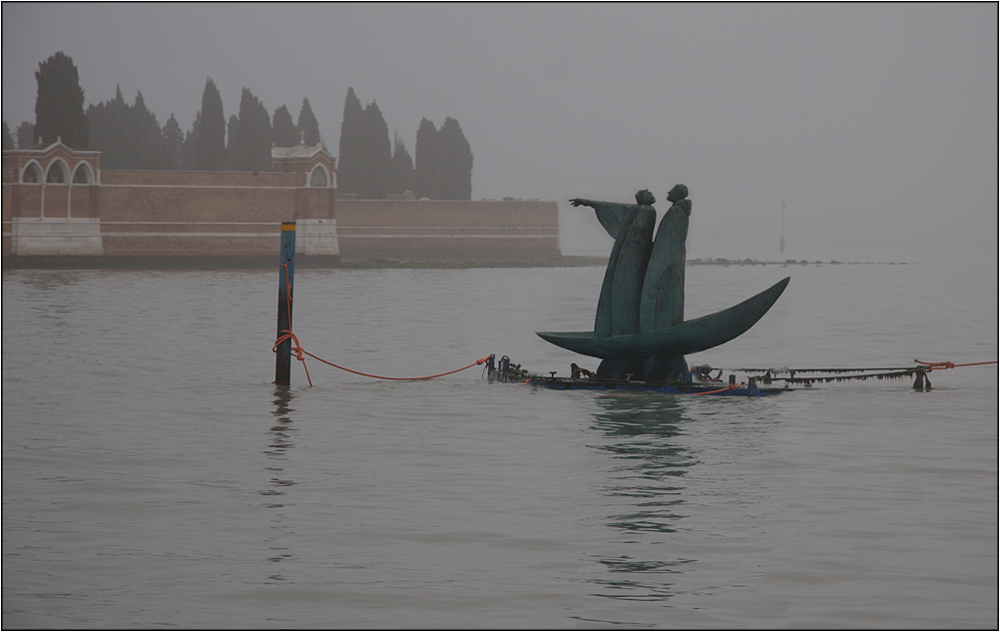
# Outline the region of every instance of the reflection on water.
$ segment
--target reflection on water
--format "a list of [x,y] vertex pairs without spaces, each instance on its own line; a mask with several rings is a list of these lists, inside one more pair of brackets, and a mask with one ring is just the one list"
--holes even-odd
[[[269,449],[263,452],[271,458],[282,461],[286,460],[285,452],[295,444],[290,439],[295,430],[291,425],[292,421],[290,414],[295,411],[290,405],[296,393],[288,387],[278,385],[275,389],[273,402],[276,409],[271,414],[277,418],[277,423],[271,427],[269,432],[270,438]],[[282,468],[276,468],[279,472]]]
[[[614,466],[609,472],[612,483],[605,490],[606,495],[620,501],[613,505],[617,511],[609,516],[607,525],[630,535],[629,543],[640,544],[634,537],[654,537],[656,546],[663,543],[662,538],[677,531],[677,523],[685,517],[683,510],[684,475],[700,461],[676,439],[684,434],[685,408],[676,398],[629,394],[624,396],[616,394],[596,398],[599,410],[594,413],[594,428],[600,431],[605,441],[592,447],[612,456]],[[613,591],[598,595],[614,599],[637,601],[663,601],[671,598],[673,582],[665,581],[667,576],[682,572],[683,567],[695,561],[688,559],[640,559],[630,555],[598,559],[610,575],[591,581]]]
[[[995,368],[945,371],[932,392],[914,397],[907,385],[857,384],[763,398],[697,397],[490,388],[472,374],[414,385],[368,383],[327,374],[325,387],[289,391],[262,384],[273,374],[273,272],[3,272],[3,627],[18,628],[529,628],[995,628],[997,619],[997,396]],[[453,366],[454,359],[515,346],[528,367],[564,367],[565,352],[532,343],[534,329],[578,328],[568,315],[601,282],[602,268],[313,271],[299,328],[313,341],[333,340],[349,366]],[[982,277],[978,260],[962,257],[939,265],[801,267],[796,285],[752,331],[720,350],[719,362],[881,362],[914,347],[955,362],[996,356],[996,269]],[[774,280],[771,268],[698,266],[703,286],[736,296]],[[509,309],[511,287],[531,309]],[[716,310],[709,292],[698,313]]]
[[[75,286],[79,285],[83,277],[88,274],[75,271],[60,271],[34,270],[15,273],[4,270],[4,285],[5,299],[13,299],[30,310],[32,327],[52,328],[53,332],[64,332],[70,326],[76,312],[80,310],[80,306],[75,300],[74,294]],[[16,273],[23,287],[7,286],[7,278],[13,278]],[[32,292],[25,292],[29,287]],[[19,325],[27,324],[22,321]]]
[[681,495],[684,488],[681,480],[689,468],[697,464],[697,460],[686,447],[677,444],[674,439],[682,434],[683,408],[675,398],[612,397],[596,400],[602,410],[595,414],[595,427],[603,432],[612,441],[595,447],[612,455],[618,463],[611,473],[616,484],[609,487],[605,493],[611,496],[635,499],[627,513],[612,516],[610,525],[632,533],[647,531],[670,533],[675,531],[676,522],[685,516],[677,513],[684,501]]
[[96,273],[71,270],[24,270],[15,272],[4,270],[4,277],[16,278],[24,285],[46,292],[61,290],[79,284],[81,280]]
[[[276,463],[265,468],[270,476],[268,486],[259,493],[266,497],[265,506],[276,511],[269,528],[275,533],[265,538],[270,553],[267,561],[274,563],[281,562],[293,557],[288,548],[280,545],[279,536],[288,529],[284,526],[285,513],[281,509],[294,505],[281,497],[286,495],[287,489],[297,483],[288,478],[283,465],[287,460],[287,451],[293,447],[292,436],[295,432],[291,415],[295,409],[290,405],[297,392],[285,386],[276,386],[273,403],[275,408],[272,414],[276,419],[276,423],[268,431],[268,447],[263,454]],[[286,579],[280,573],[272,573],[267,579],[279,581]]]

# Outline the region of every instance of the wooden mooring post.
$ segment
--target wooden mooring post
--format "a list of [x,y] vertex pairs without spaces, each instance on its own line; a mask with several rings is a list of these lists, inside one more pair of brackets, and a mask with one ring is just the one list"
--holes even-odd
[[[294,277],[294,266],[296,227],[295,221],[281,223],[281,241],[279,259],[279,271],[277,325],[276,341],[292,331],[292,316]],[[290,337],[282,341],[277,347],[275,370],[275,384],[281,386],[290,386],[291,352],[292,341]]]

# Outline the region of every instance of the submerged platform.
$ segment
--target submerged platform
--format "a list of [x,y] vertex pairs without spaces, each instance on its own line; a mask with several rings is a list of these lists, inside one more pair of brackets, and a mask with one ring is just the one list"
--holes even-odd
[[763,388],[752,381],[747,383],[730,385],[719,383],[679,383],[589,379],[579,379],[537,376],[532,376],[527,384],[558,390],[590,390],[651,392],[682,395],[709,395],[754,397],[774,395],[788,389],[768,387]]
[[517,364],[512,364],[507,356],[503,356],[496,364],[490,358],[484,376],[491,382],[528,385],[556,390],[581,390],[651,392],[678,395],[704,395],[757,397],[774,395],[790,390],[787,386],[781,387],[761,384],[752,378],[743,383],[737,383],[733,374],[728,383],[720,380],[701,381],[694,378],[691,373],[686,374],[684,382],[661,382],[630,380],[604,379],[595,377],[556,377],[554,371],[547,376],[529,372]]

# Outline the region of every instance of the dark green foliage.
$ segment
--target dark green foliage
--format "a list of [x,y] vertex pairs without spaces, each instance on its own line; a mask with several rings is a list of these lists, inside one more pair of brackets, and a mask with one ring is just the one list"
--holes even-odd
[[91,148],[102,151],[102,167],[110,169],[130,168],[129,164],[130,154],[127,144],[126,134],[129,129],[130,108],[124,100],[120,87],[116,86],[116,94],[114,99],[89,106],[87,113],[91,134]]
[[209,171],[218,171],[224,169],[226,160],[226,124],[221,97],[217,87],[212,79],[208,78],[204,89],[197,132],[194,156],[194,165],[196,170]]
[[168,120],[164,125],[162,132],[165,147],[170,160],[171,169],[179,169],[181,161],[181,149],[184,142],[185,136],[172,112]]
[[457,120],[449,117],[445,121],[438,133],[438,148],[440,152],[441,164],[441,170],[439,174],[439,182],[441,195],[440,199],[461,200],[471,200],[472,185],[471,180],[473,157],[470,146],[461,129]]
[[180,150],[178,169],[182,170],[189,171],[195,170],[195,155],[198,142],[198,130],[200,126],[200,112],[197,112],[191,129],[186,134]]
[[[210,77],[206,79],[201,105],[191,129],[185,135],[172,113],[162,129],[138,92],[135,104],[127,105],[118,89],[115,99],[93,105],[83,114],[83,92],[76,67],[68,56],[60,52],[40,64],[36,77],[40,86],[35,115],[41,123],[21,122],[16,131],[16,144],[5,121],[4,147],[32,148],[41,135],[46,146],[60,136],[65,144],[77,148],[89,147],[103,152],[102,167],[113,169],[155,169],[265,171],[271,170],[271,148],[322,144],[318,123],[307,98],[303,100],[296,125],[287,107],[282,104],[270,118],[262,103],[244,87],[238,116],[231,116],[227,126],[219,89]],[[339,149],[338,179],[340,191],[368,199],[379,199],[413,190],[418,196],[439,199],[471,199],[472,151],[457,121],[448,117],[439,131],[427,118],[421,121],[413,158],[397,136],[390,144],[387,123],[374,100],[365,108],[350,87],[345,102]]]
[[349,87],[345,103],[339,145],[338,174],[338,185],[340,192],[358,194],[363,179],[364,127],[365,114],[360,102],[356,96],[353,87]]
[[155,116],[145,105],[141,92],[138,92],[135,103],[132,108],[131,126],[133,130],[133,144],[136,157],[137,169],[171,169],[173,165],[162,131]]
[[271,144],[272,132],[270,118],[265,107],[248,89],[243,88],[241,99],[239,119],[231,116],[229,130],[228,169],[238,171],[271,171]]
[[364,151],[362,160],[363,176],[358,192],[358,197],[362,199],[384,199],[387,193],[389,169],[391,158],[391,147],[386,123],[375,100],[364,109],[363,147]]
[[384,199],[388,191],[392,149],[388,135],[388,128],[375,100],[363,109],[352,88],[349,89],[345,104],[341,132],[338,171],[338,186],[341,191],[355,194],[362,199]]
[[35,134],[42,137],[45,145],[54,143],[59,137],[66,146],[78,149],[86,149],[89,145],[89,137],[87,120],[84,114],[84,92],[80,85],[78,71],[71,58],[60,51],[39,65],[39,69],[35,74],[38,86],[35,110]]
[[235,149],[232,144],[232,140],[238,135],[237,128],[239,124],[238,116],[234,115],[230,115],[227,126],[227,138],[230,139],[230,143],[226,148],[226,152],[225,171],[232,171],[236,170],[235,165]]
[[304,97],[302,106],[300,110],[298,121],[298,132],[305,132],[304,139],[305,144],[309,146],[314,146],[321,143],[321,138],[319,132],[318,123],[311,109],[308,99]]
[[125,102],[119,87],[114,100],[89,106],[86,116],[90,127],[91,148],[102,152],[102,167],[110,169],[133,169],[154,170],[175,168],[175,164],[156,118],[146,107],[141,92],[137,93],[135,103],[130,106]]
[[413,161],[402,140],[394,132],[394,149],[389,167],[389,171],[387,192],[391,194],[400,195],[408,191],[414,192],[415,188],[414,169]]
[[272,141],[276,147],[292,147],[298,145],[300,138],[288,108],[284,104],[274,112],[272,127]]
[[14,140],[10,129],[5,119],[3,122],[3,127],[2,150],[14,150]]
[[422,117],[417,134],[415,148],[415,166],[414,175],[416,188],[415,193],[419,198],[439,199],[439,191],[440,153],[438,147],[438,137],[434,123]]
[[29,121],[23,121],[17,128],[16,133],[18,149],[29,149],[35,145],[37,139],[34,135],[35,125]]
[[423,119],[418,130],[415,151],[415,174],[416,194],[420,197],[447,200],[471,200],[471,177],[473,157],[470,146],[456,119],[448,117],[439,131],[430,120]]
[[271,154],[273,133],[269,114],[262,102],[258,98],[253,98],[251,103],[250,114],[245,124],[242,121],[242,106],[241,110],[241,134],[249,135],[249,144],[253,158],[252,171],[271,171],[272,167]]

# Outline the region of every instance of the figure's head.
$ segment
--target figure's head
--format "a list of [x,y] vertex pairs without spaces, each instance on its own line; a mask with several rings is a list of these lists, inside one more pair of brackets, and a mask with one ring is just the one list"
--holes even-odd
[[656,200],[652,193],[647,190],[641,190],[636,193],[635,197],[637,204],[642,205],[646,205],[651,206],[655,204]]
[[670,191],[667,196],[667,199],[672,202],[676,202],[687,198],[689,192],[687,187],[682,184],[676,184]]

